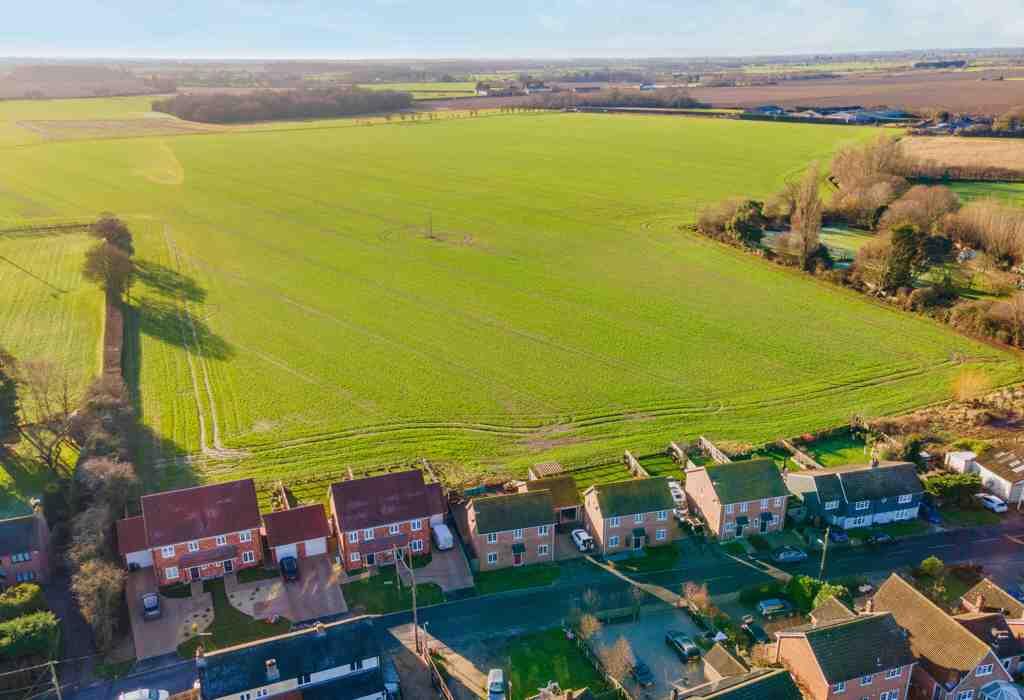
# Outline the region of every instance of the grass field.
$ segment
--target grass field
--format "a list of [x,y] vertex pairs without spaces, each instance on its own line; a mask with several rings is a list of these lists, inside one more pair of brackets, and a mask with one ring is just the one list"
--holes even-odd
[[993,197],[1011,203],[1024,206],[1024,183],[988,182],[952,182],[947,185],[965,201],[982,198]]
[[426,458],[439,465],[520,474],[533,462],[557,459],[571,466],[618,459],[625,448],[642,455],[700,434],[755,443],[843,423],[852,414],[885,415],[947,398],[959,358],[969,358],[1001,384],[1023,376],[1016,357],[961,337],[930,321],[904,314],[679,230],[703,204],[731,195],[767,196],[812,159],[824,159],[842,143],[875,135],[875,130],[716,120],[571,114],[498,115],[353,128],[340,120],[289,128],[173,136],[46,142],[2,151],[8,167],[0,172],[0,219],[118,212],[134,226],[143,275],[133,290],[127,368],[144,420],[163,439],[147,456],[163,468],[164,485],[248,475],[269,487],[276,479],[303,480],[303,499],[323,498],[328,482],[346,473]]
[[426,99],[433,99],[470,96],[474,95],[476,83],[472,82],[425,82],[421,83],[378,83],[362,84],[358,87],[374,90],[392,90],[410,92],[415,100]]

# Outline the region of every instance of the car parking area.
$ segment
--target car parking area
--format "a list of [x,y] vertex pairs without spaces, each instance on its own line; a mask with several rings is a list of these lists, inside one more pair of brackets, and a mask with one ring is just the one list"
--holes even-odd
[[559,561],[580,558],[586,554],[580,551],[574,542],[571,535],[571,529],[564,532],[556,532],[555,541],[555,559]]
[[[468,589],[473,587],[474,579],[464,552],[458,545],[446,550],[440,550],[435,547],[431,554],[431,561],[425,566],[415,570],[416,582],[420,584],[427,583],[436,583],[445,592]],[[399,570],[403,581],[409,582],[409,573],[403,568]]]
[[335,569],[329,555],[323,554],[298,559],[299,575],[298,581],[285,581],[280,577],[240,583],[236,575],[232,574],[225,577],[225,589],[230,603],[246,614],[258,619],[284,617],[295,623],[325,619],[347,612],[347,607],[341,589],[340,571]]
[[127,573],[126,592],[136,658],[141,660],[176,652],[182,630],[195,614],[213,616],[213,603],[211,594],[203,592],[184,598],[159,597],[161,612],[160,618],[145,620],[143,614],[142,595],[158,591],[155,574],[151,566]]

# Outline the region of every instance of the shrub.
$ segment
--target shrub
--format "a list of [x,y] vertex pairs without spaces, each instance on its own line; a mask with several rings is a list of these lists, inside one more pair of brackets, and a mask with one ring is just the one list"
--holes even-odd
[[776,580],[769,582],[746,587],[740,591],[738,597],[741,602],[746,605],[753,605],[762,600],[783,595],[784,591],[784,587],[782,583]]
[[21,583],[0,592],[0,621],[7,621],[18,617],[47,609],[47,605],[40,586],[32,583]]
[[41,655],[50,656],[55,653],[59,634],[59,624],[55,615],[48,611],[41,611],[0,623],[0,658],[12,659],[28,655]]
[[844,585],[823,582],[820,586],[813,601],[813,608],[817,608],[828,600],[834,598],[845,604],[850,604],[852,600],[849,590]]
[[943,473],[931,476],[925,479],[923,483],[927,493],[944,502],[962,506],[972,504],[972,496],[981,489],[981,477],[977,474]]
[[945,565],[940,559],[933,555],[928,557],[921,562],[919,569],[922,574],[929,577],[936,578],[942,575],[945,570]]
[[765,221],[761,212],[762,203],[752,200],[734,199],[724,201],[704,208],[699,215],[696,227],[699,232],[712,238],[731,243],[737,243],[753,247],[759,244],[763,236]]

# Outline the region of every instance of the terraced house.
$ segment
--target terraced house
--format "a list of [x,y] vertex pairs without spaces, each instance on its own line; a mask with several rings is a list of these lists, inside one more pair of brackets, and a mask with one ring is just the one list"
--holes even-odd
[[159,585],[218,577],[245,568],[259,566],[262,561],[261,520],[254,483],[250,478],[235,481],[145,495],[141,500],[142,515],[117,521],[118,549],[130,568],[153,567]]
[[482,571],[555,561],[555,532],[556,518],[552,494],[548,489],[495,496],[472,498],[466,509],[466,519],[471,547]]
[[412,555],[428,554],[431,550],[430,524],[442,521],[445,507],[441,484],[425,484],[421,470],[409,470],[331,484],[328,494],[328,503],[341,559],[348,570],[393,563],[395,550],[409,551]]
[[913,464],[904,462],[876,462],[866,465],[849,465],[826,469],[797,472],[787,472],[784,478],[789,490],[802,500],[810,516],[834,526],[850,529],[917,518],[924,489]]
[[787,500],[789,492],[774,462],[768,458],[694,467],[685,471],[685,491],[692,509],[700,513],[712,534],[721,539],[773,532],[784,528]]
[[583,505],[587,529],[594,538],[600,552],[606,554],[668,544],[676,539],[678,531],[670,516],[674,505],[665,477],[653,477],[591,486],[583,493]]

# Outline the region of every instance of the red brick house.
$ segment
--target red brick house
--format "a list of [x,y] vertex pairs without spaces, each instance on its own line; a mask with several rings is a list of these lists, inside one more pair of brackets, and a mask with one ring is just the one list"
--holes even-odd
[[141,499],[142,515],[117,521],[118,549],[129,568],[153,566],[159,585],[214,578],[245,568],[259,566],[262,562],[261,519],[253,479],[235,481],[150,494]]
[[891,614],[868,614],[851,616],[807,625],[776,633],[775,661],[784,664],[803,689],[807,700],[902,700],[906,698],[916,660],[904,633]]
[[394,549],[406,550],[414,555],[427,554],[431,551],[430,524],[443,521],[445,506],[441,484],[426,484],[420,470],[409,470],[331,484],[328,495],[328,505],[333,522],[333,530],[337,538],[339,554],[347,570],[394,563]]
[[41,508],[36,507],[34,514],[0,520],[0,588],[27,582],[47,583],[50,578],[51,569],[50,550],[50,533]]
[[700,514],[707,524],[709,532],[723,540],[755,534],[764,534],[780,530],[784,527],[787,501],[789,492],[774,462],[768,459],[757,459],[691,468],[685,471],[685,491],[691,508]]
[[871,609],[882,612],[890,612],[898,624],[906,631],[911,650],[918,660],[912,676],[909,697],[913,700],[980,700],[981,689],[1010,681],[1010,676],[1001,664],[995,651],[897,574],[892,574],[878,589],[870,602]]
[[299,559],[327,553],[327,541],[330,531],[325,511],[321,505],[317,504],[277,511],[264,515],[263,533],[273,562],[278,563],[282,558],[291,557]]
[[542,490],[471,499],[467,507],[466,514],[469,543],[479,563],[479,571],[485,571],[509,567],[551,562],[555,560],[555,533],[556,517],[553,498],[550,491]]
[[599,553],[607,554],[669,544],[677,539],[678,529],[670,515],[675,505],[664,476],[590,486],[583,494],[583,507],[588,531],[594,537]]

